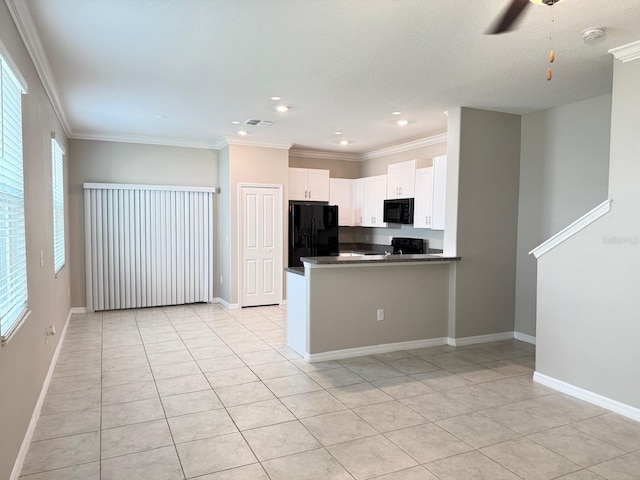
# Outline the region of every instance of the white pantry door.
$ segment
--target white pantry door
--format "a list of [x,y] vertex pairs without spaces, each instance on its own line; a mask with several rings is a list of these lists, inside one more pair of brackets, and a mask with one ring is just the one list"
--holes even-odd
[[282,272],[281,217],[281,189],[272,187],[261,187],[243,186],[241,190],[242,206],[241,210],[242,232],[242,287],[242,307],[264,305],[279,304],[281,300]]

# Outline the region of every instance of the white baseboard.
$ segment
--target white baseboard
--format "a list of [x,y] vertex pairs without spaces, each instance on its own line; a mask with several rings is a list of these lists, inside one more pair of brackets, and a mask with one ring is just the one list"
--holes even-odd
[[239,309],[240,305],[236,303],[237,304],[232,304],[221,298],[218,297],[214,298],[214,303],[218,303],[222,305],[225,308],[230,310],[235,309]]
[[514,338],[521,341],[535,345],[536,345],[536,338],[537,337],[526,334],[519,332],[514,332],[513,335]]
[[75,309],[70,309],[57,345],[55,350],[46,376],[37,401],[34,408],[27,430],[24,437],[9,480],[18,480],[30,445],[32,440],[41,411],[56,365],[66,334],[71,316]]
[[86,308],[88,307],[74,307],[70,309],[70,314],[77,314],[92,313]]
[[447,343],[451,346],[460,346],[506,340],[513,339],[514,337],[514,332],[512,331],[499,333],[474,336],[469,337],[453,338],[449,337]]
[[345,349],[323,352],[315,354],[311,354],[304,352],[297,352],[303,355],[304,359],[309,363],[334,360],[369,355],[386,353],[401,350],[407,350],[434,346],[447,345],[447,337],[440,338],[412,341],[383,344]]
[[636,421],[640,421],[640,409],[587,390],[581,388],[538,372],[534,372],[533,380],[541,384],[574,397],[588,402],[624,416]]

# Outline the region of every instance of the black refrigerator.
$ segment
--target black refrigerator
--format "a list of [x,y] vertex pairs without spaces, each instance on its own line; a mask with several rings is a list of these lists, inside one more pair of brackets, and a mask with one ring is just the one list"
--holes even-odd
[[303,266],[300,257],[321,256],[339,256],[338,229],[338,206],[323,203],[295,202],[289,202],[289,267]]

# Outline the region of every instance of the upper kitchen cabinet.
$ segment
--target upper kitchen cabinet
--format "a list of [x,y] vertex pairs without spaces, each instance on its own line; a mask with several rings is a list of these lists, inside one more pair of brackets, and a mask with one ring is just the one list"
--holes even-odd
[[433,184],[432,207],[431,229],[436,230],[445,230],[445,208],[446,186],[447,164],[447,155],[433,158]]
[[387,193],[386,194],[388,199],[403,198],[409,198],[414,197],[416,166],[416,160],[402,162],[388,165]]
[[415,189],[414,212],[414,222],[413,226],[416,228],[432,228],[432,224],[433,178],[433,167],[416,169]]
[[289,200],[314,201],[329,201],[330,193],[329,170],[293,168],[289,168],[289,184],[288,188],[289,194]]
[[364,186],[365,178],[359,178],[352,180],[351,191],[351,198],[352,224],[354,226],[362,226],[364,218]]
[[387,175],[378,175],[380,176],[366,177],[364,180],[364,194],[363,217],[362,226],[371,227],[386,227],[387,225],[383,220],[384,202],[387,192]]
[[330,189],[329,204],[338,206],[338,222],[339,226],[353,226],[352,203],[352,184],[353,180],[336,178],[330,178]]

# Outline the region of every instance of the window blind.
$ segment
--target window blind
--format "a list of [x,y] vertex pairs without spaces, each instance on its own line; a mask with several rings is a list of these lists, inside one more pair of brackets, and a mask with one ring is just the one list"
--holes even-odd
[[21,96],[24,91],[5,58],[0,54],[0,338],[4,343],[26,313],[27,301],[26,244],[25,238],[22,124]]
[[54,244],[54,269],[56,276],[65,264],[65,243],[64,220],[64,184],[63,157],[64,153],[54,136],[51,141],[52,153],[52,174],[53,208]]

